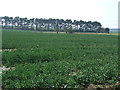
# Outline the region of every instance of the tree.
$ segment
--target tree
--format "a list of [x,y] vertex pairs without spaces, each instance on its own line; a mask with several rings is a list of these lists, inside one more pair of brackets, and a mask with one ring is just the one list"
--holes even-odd
[[29,29],[34,30],[34,23],[35,21],[33,17],[31,20],[30,18],[30,26],[31,28]]
[[13,28],[18,29],[20,29],[21,25],[20,22],[20,18],[19,17],[15,17],[13,21],[14,26],[13,27]]
[[2,17],[4,20],[5,25],[4,28],[7,29],[8,29],[9,25],[9,17],[7,16]]
[[105,28],[105,32],[108,33],[110,32],[110,29],[109,28]]
[[[65,29],[66,33],[70,31],[69,30],[72,25],[72,20],[71,19],[67,19],[65,22],[67,23],[65,23],[66,25],[65,24],[66,28],[65,27],[66,31]],[[71,29],[72,29],[72,28],[71,27]]]
[[[9,17],[9,24],[11,24],[11,29],[13,29],[13,17]],[[9,27],[9,29],[10,29],[10,28]]]
[[105,32],[109,33],[109,28],[103,28],[100,22],[95,21],[93,22],[89,21],[87,22],[80,20],[81,21],[74,20],[74,21],[73,23],[71,19],[64,20],[62,19],[53,19],[51,18],[47,19],[39,18],[41,19],[37,18],[36,19],[32,18],[31,19],[16,17],[14,18],[12,17],[5,16],[0,18],[3,19],[0,22],[2,24],[2,28],[5,29],[19,29],[24,30],[28,29],[33,30],[47,30],[56,31],[58,33],[59,31],[63,31],[67,33],[72,33],[73,31],[76,32],[74,31],[81,32],[94,32],[98,33],[102,32],[105,33]]
[[55,24],[55,29],[58,34],[59,31],[59,26],[58,19],[56,19]]
[[1,25],[3,30],[4,26],[3,23],[4,25],[4,21],[3,17],[0,17],[0,19]]
[[37,17],[35,20],[36,30],[35,31],[39,30],[38,29],[38,25],[39,21]]
[[70,33],[74,33],[73,32],[71,24],[68,29],[69,34]]

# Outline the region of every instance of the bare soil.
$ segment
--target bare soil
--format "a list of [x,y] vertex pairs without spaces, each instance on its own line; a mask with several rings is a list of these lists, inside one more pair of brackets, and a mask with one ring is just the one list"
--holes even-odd
[[1,50],[0,51],[0,52],[5,51],[9,51],[7,52],[11,51],[14,51],[18,49],[3,49]]
[[78,32],[74,34],[92,34],[105,35],[120,35],[120,34],[116,33],[81,33]]
[[116,85],[110,84],[106,84],[102,85],[98,84],[99,85],[91,84],[84,90],[107,90],[105,89],[112,90],[117,90],[116,86],[120,85],[120,83],[118,84],[114,84]]
[[4,66],[0,66],[0,73],[1,75],[2,71],[7,71],[13,69],[15,69],[15,67],[8,67],[8,68]]
[[[92,34],[105,35],[120,35],[120,34],[116,33],[93,33],[85,32],[87,33],[78,32],[73,33],[76,34]],[[36,32],[39,33],[58,33],[56,32]],[[65,32],[57,32],[60,33],[64,33],[65,35]]]

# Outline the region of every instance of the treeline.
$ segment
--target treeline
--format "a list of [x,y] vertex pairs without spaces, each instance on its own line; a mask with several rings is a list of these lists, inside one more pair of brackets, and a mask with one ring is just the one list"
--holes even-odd
[[65,20],[61,19],[53,19],[51,18],[47,19],[39,18],[41,19],[35,18],[30,18],[32,19],[17,17],[13,17],[3,16],[5,17],[0,17],[1,20],[0,20],[2,28],[5,29],[9,29],[24,30],[28,30],[43,31],[56,31],[57,33],[60,32],[72,33],[75,32],[88,32],[103,33],[109,33],[109,28],[103,28],[100,22],[94,21],[95,22],[88,21],[88,22],[80,20],[80,21],[75,20],[73,21],[70,19]]

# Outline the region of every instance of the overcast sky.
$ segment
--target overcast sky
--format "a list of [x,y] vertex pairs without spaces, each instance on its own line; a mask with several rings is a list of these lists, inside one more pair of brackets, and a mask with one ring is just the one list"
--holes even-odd
[[116,28],[118,27],[118,1],[120,1],[120,0],[2,0],[0,1],[1,5],[0,4],[1,11],[0,16],[8,16],[15,17],[17,16],[21,17],[36,18],[47,18],[45,19],[51,18],[68,19],[76,20],[91,21],[96,21],[100,22],[103,26],[103,27]]

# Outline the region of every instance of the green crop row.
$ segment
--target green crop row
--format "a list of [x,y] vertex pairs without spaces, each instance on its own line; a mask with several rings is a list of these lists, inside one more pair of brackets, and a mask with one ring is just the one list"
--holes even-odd
[[120,82],[118,80],[118,68],[116,65],[118,64],[114,63],[114,64],[111,62],[107,64],[107,61],[103,61],[99,59],[100,60],[94,61],[96,60],[85,62],[87,61],[79,61],[77,62],[72,60],[60,61],[59,62],[55,61],[47,63],[46,62],[42,63],[30,64],[31,63],[24,64],[20,64],[14,69],[3,73],[3,87],[6,88],[33,88],[38,87],[36,88],[54,87],[58,88],[62,87],[71,88],[80,88],[86,85],[87,84],[92,84],[90,83],[97,84],[102,84],[106,83],[113,84]]
[[112,58],[114,61],[115,57],[117,57],[117,52],[111,53],[107,52],[112,50],[110,49],[109,49],[106,51],[102,51],[94,49],[93,48],[92,52],[86,49],[87,50],[85,50],[81,48],[78,49],[78,51],[76,51],[77,49],[76,50],[72,49],[74,50],[64,49],[53,49],[55,48],[49,49],[42,48],[40,49],[31,49],[33,50],[27,49],[20,50],[10,51],[4,51],[3,54],[2,61],[3,65],[10,66],[15,66],[16,64],[25,63],[30,63],[45,62],[59,61],[69,59],[76,61],[89,60],[104,59],[106,56],[109,60],[111,56],[114,58]]

